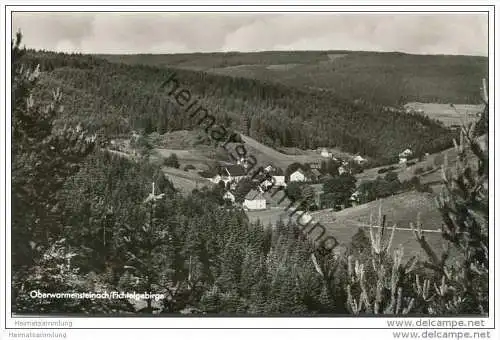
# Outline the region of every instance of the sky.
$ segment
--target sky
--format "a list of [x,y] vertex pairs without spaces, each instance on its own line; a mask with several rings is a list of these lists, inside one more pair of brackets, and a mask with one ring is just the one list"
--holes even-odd
[[174,53],[281,50],[340,50],[395,51],[419,54],[442,54],[487,55],[488,19],[485,13],[441,13],[437,14],[397,13],[382,14],[366,13],[39,13],[17,12],[12,15],[13,33],[21,29],[25,47],[68,52],[125,54],[130,53]]

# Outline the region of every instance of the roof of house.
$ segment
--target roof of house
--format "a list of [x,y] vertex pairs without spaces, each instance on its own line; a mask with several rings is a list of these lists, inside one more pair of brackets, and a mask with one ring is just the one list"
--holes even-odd
[[265,200],[264,196],[263,195],[260,191],[253,189],[245,196],[246,201],[247,200]]
[[327,173],[323,175],[322,174],[321,179],[331,179],[334,177],[329,173]]
[[298,172],[305,176],[305,174],[303,170],[299,168],[300,169],[298,169],[291,174],[293,174],[297,172]]
[[225,192],[224,196],[229,196],[230,195],[234,197],[234,194],[230,191],[226,191],[228,192]]
[[315,168],[311,170],[311,174],[312,174],[317,177],[321,176],[321,172],[317,169]]
[[223,175],[227,175],[226,170],[230,175],[231,176],[245,176],[246,174],[245,168],[243,166],[239,165],[231,165],[223,167]]
[[398,155],[401,157],[406,157],[412,155],[412,153],[413,153],[411,149],[406,149]]

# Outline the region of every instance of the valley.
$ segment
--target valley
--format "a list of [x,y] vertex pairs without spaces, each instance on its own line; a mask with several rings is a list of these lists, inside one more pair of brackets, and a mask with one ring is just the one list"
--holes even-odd
[[[253,324],[250,316],[291,318],[331,327],[334,317],[356,321],[368,317],[384,316],[425,318],[490,315],[490,200],[494,198],[489,188],[490,142],[488,72],[493,67],[486,56],[485,14],[401,13],[251,13],[246,13],[125,12],[12,12],[13,31],[10,55],[10,101],[8,171],[10,239],[9,308],[13,317],[103,317],[121,318],[131,330],[131,316],[160,317],[158,328],[212,326],[226,321],[208,317],[240,317]],[[30,33],[25,41],[23,27]]]

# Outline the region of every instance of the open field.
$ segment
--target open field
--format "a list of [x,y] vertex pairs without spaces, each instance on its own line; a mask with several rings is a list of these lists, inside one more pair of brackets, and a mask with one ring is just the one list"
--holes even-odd
[[245,143],[245,148],[249,155],[253,155],[257,160],[259,166],[266,166],[269,164],[282,168],[283,170],[291,164],[295,162],[306,163],[319,161],[323,159],[318,152],[310,150],[306,151],[302,151],[302,154],[296,155],[288,155],[280,152],[259,142],[252,138],[244,135],[240,135]]
[[259,211],[247,211],[246,213],[250,220],[250,221],[254,222],[258,220],[265,226],[270,225],[268,224],[274,225],[279,220],[287,221],[289,217],[289,213],[286,212],[283,208],[279,207],[275,207],[267,210]]
[[389,228],[396,224],[398,229],[395,232],[394,239],[392,245],[393,248],[400,246],[404,247],[405,252],[405,256],[421,254],[421,249],[409,227],[410,222],[416,222],[418,213],[420,213],[420,219],[423,225],[423,229],[432,231],[425,234],[430,244],[434,246],[434,249],[441,249],[441,240],[439,232],[431,232],[434,231],[438,231],[441,225],[441,217],[433,199],[432,195],[426,193],[408,192],[365,204],[335,212],[329,209],[318,211],[311,213],[314,220],[319,222],[327,229],[326,233],[335,237],[342,243],[349,242],[353,235],[362,227],[369,234],[369,228],[370,214],[373,218],[373,223],[376,223],[379,209],[381,207],[382,214],[386,216],[386,229],[384,233],[386,240],[390,234]]
[[[387,242],[392,230],[392,226],[396,224],[392,249],[402,246],[405,251],[405,259],[415,255],[424,255],[410,227],[411,222],[415,223],[419,214],[427,240],[436,249],[442,249],[442,240],[440,234],[441,216],[437,208],[433,195],[426,193],[408,192],[336,212],[331,209],[327,209],[309,213],[314,222],[310,226],[319,221],[326,229],[325,235],[332,235],[342,244],[348,243],[360,227],[369,235],[370,215],[374,224],[376,224],[380,206],[383,215],[386,215],[386,228],[383,239]],[[301,212],[294,214],[284,210],[286,206],[283,202],[283,207],[275,207],[262,211],[248,211],[247,214],[251,221],[260,221],[265,225],[273,225],[279,220],[288,221],[291,216],[294,220]],[[311,235],[313,240],[319,233],[321,228],[315,228]],[[375,226],[373,230],[379,232],[379,228]]]
[[[282,153],[286,155],[295,156],[310,156],[314,158],[318,157],[322,160],[326,160],[328,159],[320,156],[320,151],[316,150],[305,150],[294,147],[282,147],[277,149]],[[350,158],[354,156],[353,154],[343,151],[337,148],[333,148],[327,147],[328,151],[331,152],[334,157],[341,158]]]
[[[374,224],[376,224],[380,206],[383,215],[386,215],[386,229],[384,233],[384,240],[388,240],[392,226],[396,223],[396,227],[392,248],[402,246],[405,250],[405,257],[419,254],[423,254],[410,228],[410,222],[416,223],[419,213],[427,239],[435,249],[441,249],[441,240],[440,236],[441,216],[437,208],[433,195],[426,193],[408,192],[336,212],[330,209],[311,212],[314,223],[319,222],[326,228],[326,235],[332,235],[342,244],[349,242],[360,227],[369,233],[370,215]],[[273,208],[263,211],[252,211],[246,212],[251,221],[260,221],[265,225],[273,225],[279,220],[288,221],[291,216],[293,220],[302,213],[293,214],[284,210],[287,202],[283,202],[282,206]],[[311,235],[314,240],[320,230],[318,227]]]
[[173,154],[177,155],[181,169],[186,165],[190,164],[196,167],[196,170],[207,170],[210,163],[214,163],[214,159],[209,157],[212,150],[189,149],[187,150],[170,149],[162,148],[154,148],[156,154],[162,158],[166,158]]
[[[221,148],[217,149],[212,146],[194,143],[197,139],[197,132],[193,131],[174,131],[160,136],[161,142],[155,146],[155,152],[160,156],[165,158],[169,156],[173,153],[177,155],[182,167],[187,164],[191,164],[201,169],[206,169],[208,164],[212,164],[225,158],[229,159],[229,152],[235,156],[238,154],[234,151],[235,144],[230,144],[226,147],[227,151]],[[287,153],[280,152],[271,147],[267,146],[248,136],[240,134],[244,142],[244,146],[248,155],[253,155],[257,160],[259,166],[265,166],[272,164],[285,170],[288,165],[294,162],[299,162],[304,163],[324,160],[316,150],[303,150],[296,148],[283,148]],[[337,156],[348,157],[352,156],[351,154],[333,150]]]
[[200,147],[204,140],[208,139],[208,136],[201,131],[189,130],[178,130],[174,131],[168,132],[161,135],[157,134],[152,134],[153,139],[155,140],[158,147],[166,148],[171,149],[191,149],[195,147]]
[[[379,176],[383,177],[386,173],[379,174],[378,171],[383,168],[387,168],[391,166],[397,167],[393,171],[397,173],[400,181],[410,180],[415,175],[415,171],[418,167],[424,169],[423,173],[419,175],[422,184],[429,183],[434,183],[439,181],[442,179],[441,170],[442,164],[443,166],[446,157],[448,161],[448,168],[453,171],[456,162],[457,152],[454,148],[450,148],[438,153],[431,154],[425,159],[410,166],[403,166],[399,164],[395,164],[378,167],[365,170],[364,172],[356,175],[358,185],[364,180],[372,180]],[[485,144],[486,140],[485,136],[479,137],[479,142],[482,148],[486,148]],[[427,170],[425,169],[432,167],[432,170]],[[470,159],[472,159],[472,155],[469,155]]]
[[[213,162],[213,159],[206,157],[204,151],[199,149],[186,150],[180,149],[174,149],[158,148],[154,147],[150,157],[150,161],[162,164],[164,159],[174,153],[177,155],[180,166],[178,169],[170,167],[163,166],[162,170],[167,176],[169,180],[173,183],[174,187],[184,194],[190,193],[193,189],[203,187],[201,186],[213,185],[210,181],[200,176],[197,172],[201,170],[207,170],[209,163]],[[128,140],[121,140],[120,143],[122,146],[121,151],[113,150],[107,150],[113,153],[128,158],[134,158],[132,149],[130,147]],[[194,170],[184,171],[183,167],[188,164],[194,165],[197,168]]]
[[200,188],[204,186],[211,186],[212,184],[210,181],[200,176],[195,172],[191,171],[187,172],[182,170],[168,167],[162,167],[163,172],[165,173],[169,180],[171,180],[175,188],[182,192],[184,194],[189,194],[193,189]]
[[475,105],[459,104],[455,105],[434,103],[425,103],[411,102],[404,106],[423,113],[431,118],[436,119],[442,122],[447,126],[458,125],[462,125],[467,122],[472,122],[479,119],[479,115],[484,108],[484,105]]

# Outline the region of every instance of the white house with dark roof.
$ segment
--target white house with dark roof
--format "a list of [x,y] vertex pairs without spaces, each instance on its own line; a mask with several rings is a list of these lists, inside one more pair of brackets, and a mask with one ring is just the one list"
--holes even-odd
[[248,176],[244,167],[240,165],[230,165],[228,166],[224,166],[221,170],[221,174],[220,174],[223,178],[222,180],[227,183],[226,181],[231,182],[238,182],[242,179]]
[[298,169],[290,175],[290,182],[304,182],[308,180],[308,179],[304,171],[300,169]]
[[252,189],[245,197],[243,204],[244,209],[251,210],[265,210],[266,208],[266,200],[263,195],[261,191],[256,190]]
[[401,164],[405,164],[408,160],[408,158],[412,156],[413,153],[411,149],[407,148],[409,149],[406,149],[402,152],[399,155],[399,163]]

